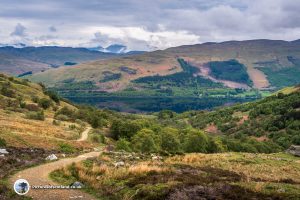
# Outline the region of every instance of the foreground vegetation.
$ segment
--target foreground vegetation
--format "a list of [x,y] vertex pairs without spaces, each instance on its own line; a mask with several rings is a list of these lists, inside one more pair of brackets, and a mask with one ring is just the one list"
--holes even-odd
[[[81,181],[85,186],[85,190],[93,194],[101,199],[151,199],[155,200],[164,199],[180,200],[201,199],[300,199],[300,176],[299,159],[283,154],[257,154],[235,153],[209,154],[189,154],[163,158],[156,160],[157,156],[141,154],[111,153],[106,153],[97,158],[87,160],[81,163],[74,164],[59,170],[55,171],[51,174],[51,178],[63,184],[69,184],[77,180]],[[116,167],[116,163],[121,160],[124,162],[124,166],[120,166]]]

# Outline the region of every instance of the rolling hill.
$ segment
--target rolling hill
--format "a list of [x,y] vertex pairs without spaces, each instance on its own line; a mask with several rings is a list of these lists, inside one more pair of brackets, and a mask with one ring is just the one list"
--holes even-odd
[[[251,40],[249,41],[233,41],[218,43],[208,43],[176,47],[165,50],[146,53],[142,55],[129,56],[121,58],[109,59],[110,60],[89,62],[75,66],[71,68],[65,68],[50,70],[46,72],[37,74],[31,78],[35,81],[44,81],[47,85],[52,86],[59,84],[68,79],[75,78],[77,82],[90,80],[100,89],[110,91],[113,87],[113,91],[120,90],[129,85],[130,81],[138,78],[147,76],[172,74],[182,70],[177,60],[178,57],[182,58],[201,70],[199,75],[205,76],[210,79],[215,78],[211,73],[205,75],[205,71],[210,70],[210,62],[223,62],[231,60],[235,60],[240,64],[246,67],[247,73],[253,83],[254,88],[262,89],[270,87],[282,87],[299,81],[299,77],[289,76],[294,73],[299,72],[300,48],[299,42],[295,41],[289,42],[285,41],[263,40]],[[105,71],[109,71],[113,73],[121,73],[121,77],[116,80],[111,80],[109,83],[101,84],[97,82],[102,79]],[[136,71],[135,73],[129,73],[125,72],[120,68],[124,66]],[[278,84],[275,76],[281,76],[284,80]],[[222,76],[223,81],[233,81],[226,77]],[[219,64],[226,66],[226,63]],[[232,82],[239,83],[239,80]]]
[[97,60],[101,59],[110,58],[118,55],[111,53],[106,53],[95,51],[91,51],[87,49],[83,48],[59,47],[45,47],[32,47],[16,48],[8,46],[0,47],[0,70],[1,72],[13,75],[17,75],[28,72],[32,72],[32,73],[44,71],[48,69],[54,68],[58,67],[62,65],[72,65],[93,60]]
[[[88,62],[73,66],[47,70],[27,77],[35,82],[41,82],[57,91],[63,96],[79,103],[90,103],[102,107],[106,107],[126,111],[158,111],[162,109],[171,109],[179,112],[191,109],[211,109],[212,107],[231,104],[237,102],[251,101],[268,95],[277,89],[299,83],[300,63],[300,46],[298,41],[252,40],[248,41],[233,41],[218,43],[208,43],[176,47],[158,51],[141,54]],[[191,105],[188,109],[185,105]],[[135,99],[141,97],[140,101]],[[114,102],[109,104],[106,102]]]

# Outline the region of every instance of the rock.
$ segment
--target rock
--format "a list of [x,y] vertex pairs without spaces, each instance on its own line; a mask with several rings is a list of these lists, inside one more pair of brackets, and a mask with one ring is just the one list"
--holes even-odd
[[5,157],[5,155],[4,154],[0,154],[0,157]]
[[121,167],[125,166],[125,163],[122,161],[114,163],[114,166],[117,167]]
[[9,152],[5,149],[0,149],[0,154],[9,154]]
[[291,145],[286,151],[286,152],[291,154],[295,156],[299,156],[300,158],[300,146],[298,145],[299,146],[295,145]]
[[105,147],[104,151],[109,152],[115,151],[113,150],[115,149],[113,145],[109,145]]
[[160,156],[154,156],[153,155],[152,160],[162,160],[162,157]]
[[73,183],[69,186],[74,187],[79,189],[84,187],[85,186],[81,183],[77,181]]
[[66,156],[65,154],[61,154],[61,155],[64,159]]
[[56,155],[52,154],[50,155],[45,159],[47,160],[54,161],[52,160],[57,160],[58,159]]

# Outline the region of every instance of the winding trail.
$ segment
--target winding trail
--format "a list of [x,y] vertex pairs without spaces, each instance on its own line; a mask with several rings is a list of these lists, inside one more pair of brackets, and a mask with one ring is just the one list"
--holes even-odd
[[[60,185],[53,181],[49,178],[49,174],[53,171],[61,168],[71,164],[74,162],[79,162],[88,158],[99,156],[101,152],[94,151],[96,152],[91,152],[83,154],[73,158],[67,158],[56,161],[49,163],[43,164],[38,166],[23,170],[13,175],[9,180],[10,185],[13,187],[14,182],[19,179],[26,179],[31,186],[39,186],[52,185],[50,186]],[[34,199],[41,200],[68,200],[72,199],[89,200],[95,200],[96,198],[84,192],[79,189],[33,189],[31,188],[29,192],[25,195]],[[83,141],[87,139],[88,133],[91,129],[90,127],[83,131],[81,137],[81,138],[76,141]]]
[[81,136],[77,141],[84,141],[88,139],[88,134],[92,128],[90,127],[86,128],[82,133]]

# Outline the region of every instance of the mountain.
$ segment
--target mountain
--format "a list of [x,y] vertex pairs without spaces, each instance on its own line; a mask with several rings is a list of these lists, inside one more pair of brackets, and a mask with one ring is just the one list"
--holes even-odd
[[127,49],[127,47],[123,45],[118,44],[114,44],[109,46],[105,49],[109,52],[116,53],[125,53]]
[[125,45],[117,44],[113,44],[105,48],[101,46],[100,46],[89,48],[88,49],[92,51],[98,51],[108,53],[120,54],[127,55],[135,55],[145,53],[145,51],[128,51],[127,47]]
[[76,64],[88,61],[95,60],[105,59],[118,56],[118,55],[111,53],[106,53],[94,51],[91,51],[85,48],[58,47],[53,46],[37,47],[32,47],[16,48],[12,46],[6,46],[4,47],[0,47],[0,57],[4,59],[0,59],[0,71],[8,74],[17,75],[28,72],[32,72],[33,73],[43,71],[48,69],[70,64]]
[[103,52],[110,53],[121,54],[125,54],[127,49],[127,47],[123,45],[119,44],[112,44],[105,48],[100,46],[99,46],[92,48],[88,48],[89,50]]
[[[219,43],[208,43],[175,47],[164,50],[149,52],[139,55],[128,55],[116,58],[83,63],[73,67],[54,69],[35,74],[29,78],[36,82],[43,82],[49,87],[55,88],[60,94],[77,102],[90,102],[102,107],[115,105],[117,110],[134,106],[134,110],[155,111],[162,109],[169,109],[179,111],[191,109],[210,109],[215,106],[227,105],[237,102],[250,101],[271,94],[274,90],[299,83],[300,63],[300,45],[298,41],[291,42],[276,40],[250,40],[248,41],[231,41]],[[165,101],[149,101],[152,97],[157,99],[162,97],[175,98],[188,98],[181,104]],[[136,101],[128,106],[128,100],[119,102],[120,98],[146,97],[139,105]],[[100,97],[109,98],[113,97],[119,100],[113,104],[106,104]],[[191,102],[190,99],[195,99],[196,103]],[[187,109],[187,105],[192,106]]]

